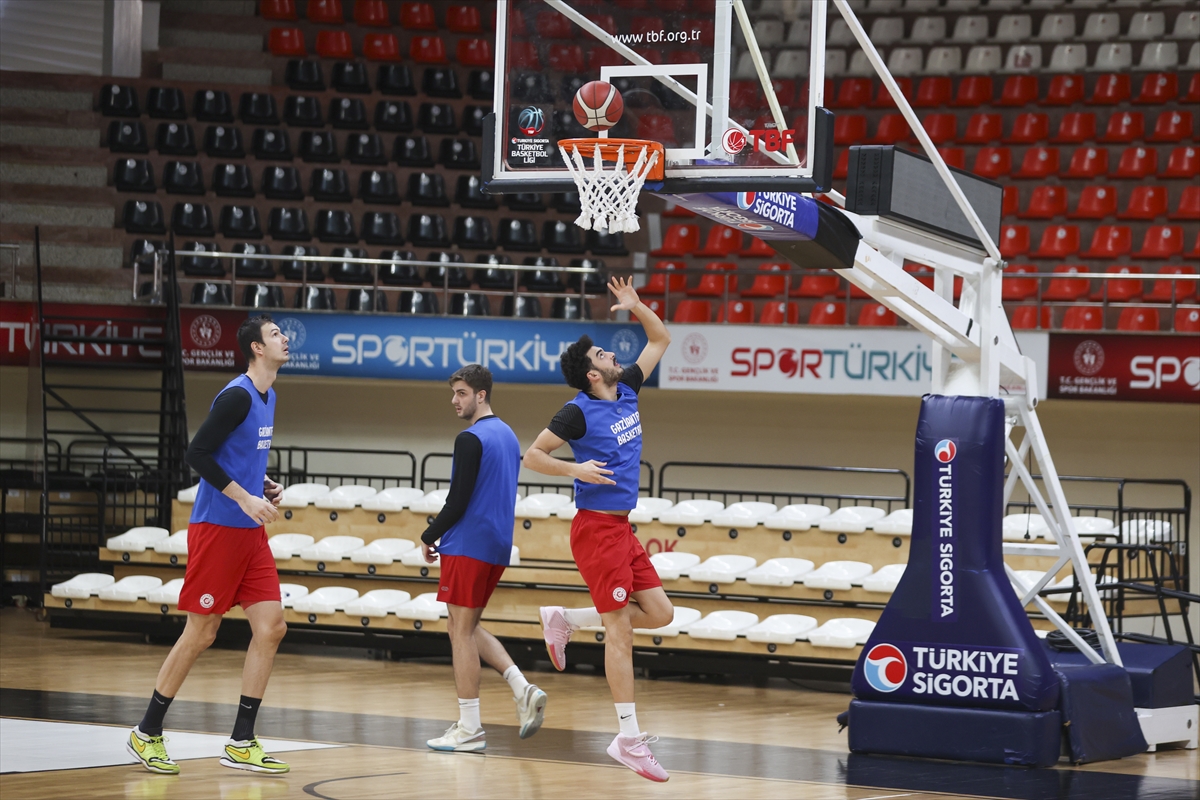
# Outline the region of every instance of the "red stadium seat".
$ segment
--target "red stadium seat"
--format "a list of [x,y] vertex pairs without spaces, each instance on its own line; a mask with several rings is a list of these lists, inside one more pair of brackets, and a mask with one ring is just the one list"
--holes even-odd
[[577,44],[556,43],[549,45],[547,58],[549,68],[560,72],[573,73],[585,72],[586,62],[582,47]]
[[907,122],[901,114],[885,114],[880,120],[875,135],[871,141],[877,144],[894,144],[906,141],[912,136]]
[[923,285],[930,289],[934,289],[934,275],[932,269],[923,264],[913,263],[910,262],[903,265],[903,270],[911,275]]
[[541,66],[536,43],[532,42],[512,42],[509,47],[508,64],[511,68],[527,70],[540,70]]
[[687,290],[688,296],[721,296],[728,292],[732,294],[738,291],[738,282],[736,274],[722,274],[736,271],[736,264],[729,262],[710,262],[704,266],[705,273],[701,277],[699,284],[695,287]]
[[363,51],[365,57],[371,61],[395,62],[401,60],[398,38],[394,34],[386,33],[371,33],[364,36]]
[[962,148],[946,147],[938,147],[937,150],[947,165],[960,169],[966,169],[966,161],[965,152]]
[[1176,310],[1174,318],[1174,331],[1184,333],[1200,333],[1200,310],[1193,308],[1190,309],[1180,308]]
[[1200,177],[1200,153],[1194,145],[1184,147],[1176,147],[1171,152],[1166,167],[1159,177],[1168,178],[1195,178]]
[[479,33],[483,31],[481,16],[477,7],[468,5],[457,5],[448,7],[446,18],[447,28],[452,32],[466,34]]
[[1142,139],[1144,135],[1144,118],[1141,112],[1128,112],[1116,111],[1109,117],[1105,132],[1098,141],[1116,143],[1126,143]]
[[892,311],[881,304],[876,303],[864,304],[859,313],[856,325],[864,327],[894,327],[897,323],[897,315]]
[[710,257],[727,257],[738,253],[742,245],[742,233],[735,229],[722,225],[715,225],[708,230],[704,247],[696,252],[696,255]]
[[1087,104],[1094,105],[1114,106],[1129,99],[1131,92],[1131,83],[1129,74],[1114,74],[1110,73],[1099,76]]
[[693,223],[671,224],[664,234],[662,247],[652,251],[650,255],[659,256],[679,256],[690,255],[696,252],[700,245],[700,230],[699,225]]
[[992,179],[996,179],[1007,176],[1012,171],[1012,154],[1009,147],[982,147],[977,151],[973,170],[975,174]]
[[842,149],[835,163],[832,177],[836,180],[844,180],[848,178],[848,173],[849,149]]
[[739,256],[746,258],[775,258],[779,254],[771,248],[764,240],[751,236],[746,236],[744,239],[745,247],[739,252]]
[[1158,142],[1176,143],[1193,139],[1193,116],[1191,112],[1182,110],[1165,110],[1160,113],[1156,119],[1154,129],[1147,141]]
[[1108,172],[1108,152],[1107,148],[1087,147],[1079,147],[1074,150],[1067,170],[1062,176],[1066,178],[1081,179],[1088,180],[1106,176]]
[[759,271],[766,274],[756,276],[750,288],[742,292],[742,297],[775,297],[784,294],[787,288],[787,277],[782,273],[789,272],[789,264],[778,262],[767,262],[759,266]]
[[1014,144],[1031,144],[1049,139],[1049,119],[1047,114],[1027,112],[1019,115],[1015,118],[1010,134],[1004,141]]
[[1019,199],[1019,191],[1017,187],[1013,185],[1003,186],[1002,203],[1002,216],[1006,217],[1016,215],[1018,211]]
[[990,105],[994,95],[992,76],[967,76],[960,79],[953,104],[957,107],[965,107],[969,108]]
[[754,307],[753,303],[740,300],[731,300],[719,307],[718,311],[717,322],[727,322],[735,324],[754,324]]
[[1001,91],[1001,95],[994,104],[998,106],[1015,107],[1024,106],[1034,103],[1038,97],[1038,79],[1036,75],[1012,75],[1006,79]]
[[1058,148],[1040,147],[1033,147],[1026,150],[1020,167],[1013,177],[1020,179],[1043,179],[1057,175],[1060,169],[1060,156]]
[[730,95],[729,100],[730,108],[744,110],[758,108],[760,100],[758,84],[754,81],[748,80],[730,81]]
[[825,326],[842,325],[846,324],[846,307],[844,302],[821,302],[814,305],[808,317],[807,324]]
[[323,58],[341,60],[352,60],[354,56],[352,40],[348,30],[322,30],[317,32],[315,47],[316,53]]
[[634,16],[630,24],[631,33],[636,35],[640,34],[644,36],[649,33],[662,32],[665,28],[663,17],[653,16]]
[[1067,208],[1067,195],[1065,187],[1058,185],[1042,185],[1034,188],[1030,201],[1024,212],[1018,214],[1020,218],[1035,219],[1048,219],[1066,214]]
[[1184,248],[1183,228],[1179,226],[1169,225],[1149,226],[1144,235],[1141,248],[1133,254],[1135,258],[1146,259],[1168,259],[1182,253]]
[[1116,214],[1117,206],[1117,193],[1114,187],[1089,185],[1083,188],[1078,202],[1075,209],[1067,216],[1072,219],[1102,219]]
[[1014,264],[1005,268],[1002,280],[1002,301],[1020,301],[1036,296],[1038,289],[1038,279],[1034,277],[1014,277],[1019,275],[1036,274],[1037,268],[1032,264]]
[[[409,51],[410,59],[417,63],[429,64],[446,63],[445,43],[440,36],[427,36],[423,35],[411,37]],[[532,43],[526,43],[514,42],[511,47],[513,55],[509,61],[509,65],[518,68],[524,68],[523,64],[517,63],[518,54],[524,50],[517,45],[526,44],[532,48]],[[528,69],[537,69],[538,65],[536,61],[536,49],[533,47],[534,64]]]
[[456,60],[465,66],[482,67],[491,67],[494,62],[490,40],[485,38],[460,38],[456,46]]
[[[895,108],[896,104],[886,86],[880,83],[875,97],[870,106],[876,108]],[[897,83],[903,96],[911,100],[913,96],[913,86],[912,79],[908,77],[894,77]]]
[[987,144],[1001,139],[1003,126],[1002,118],[1000,114],[976,113],[968,121],[966,131],[961,140],[964,144]]
[[1013,308],[1010,320],[1010,326],[1016,330],[1050,329],[1051,325],[1051,308],[1047,306],[1041,307],[1041,323],[1039,327],[1038,312],[1038,307],[1034,305],[1022,305]]
[[284,21],[293,21],[297,19],[297,14],[295,0],[260,0],[259,9],[259,13],[262,19]]
[[1060,121],[1057,132],[1051,141],[1055,143],[1071,143],[1076,144],[1095,139],[1096,129],[1096,118],[1094,113],[1088,112],[1068,112]]
[[1118,165],[1113,177],[1120,178],[1142,180],[1155,174],[1156,170],[1157,154],[1155,150],[1137,146],[1132,146],[1124,149],[1119,160]]
[[798,286],[789,293],[791,297],[822,298],[842,294],[842,287],[841,278],[837,275],[827,275],[806,273],[802,277]]
[[1074,225],[1052,225],[1044,229],[1039,247],[1030,255],[1035,258],[1044,258],[1063,259],[1078,252],[1080,245],[1080,235],[1079,228]]
[[[1074,278],[1057,277],[1051,278],[1042,299],[1049,301],[1075,301],[1083,298],[1088,294],[1090,283],[1088,278]],[[1090,271],[1085,265],[1067,265],[1063,264],[1054,268],[1053,273],[1064,275],[1073,275]]]
[[342,25],[346,21],[340,0],[308,0],[306,8],[306,17],[311,23]]
[[1200,104],[1200,72],[1193,73],[1188,85],[1188,89],[1184,96],[1181,98],[1181,102],[1187,104]]
[[[513,9],[511,13],[508,28],[509,32],[514,36],[523,37],[528,34],[528,29],[526,25],[523,12],[519,9]],[[494,31],[497,27],[497,9],[492,7],[490,17],[490,29]]]
[[839,115],[835,118],[834,129],[834,144],[846,146],[864,144],[867,138],[867,121],[865,116],[853,114]]
[[598,14],[594,13],[586,16],[588,19],[601,29],[610,34],[617,34],[617,28],[614,17],[608,14]]
[[1151,307],[1133,307],[1122,309],[1117,324],[1117,330],[1124,331],[1157,332],[1161,327],[1158,309]]
[[1130,253],[1132,249],[1132,235],[1131,230],[1128,226],[1112,225],[1102,225],[1097,227],[1093,234],[1091,243],[1086,250],[1081,253],[1081,257],[1086,258],[1109,259],[1121,257]]
[[711,321],[712,311],[712,305],[710,301],[702,300],[681,300],[676,307],[671,320],[676,323],[707,323]]
[[[1197,286],[1195,281],[1175,281],[1161,278],[1154,281],[1150,291],[1144,296],[1143,300],[1151,302],[1175,303],[1190,302],[1196,296]],[[1158,276],[1177,275],[1196,275],[1196,269],[1190,266],[1166,265],[1158,271]]]
[[656,263],[646,285],[639,290],[642,294],[661,295],[667,293],[682,293],[686,290],[687,276],[683,272],[686,268],[686,263],[682,261],[661,260]]
[[1117,216],[1121,219],[1127,219],[1150,220],[1160,216],[1165,216],[1168,208],[1168,197],[1166,187],[1159,185],[1143,186],[1134,187],[1125,208]]
[[399,19],[401,26],[409,30],[432,31],[438,30],[433,7],[431,3],[421,2],[405,2],[401,4]]
[[1062,326],[1063,330],[1103,330],[1103,315],[1101,309],[1089,306],[1075,306],[1067,309],[1063,317]]
[[269,31],[268,40],[268,49],[273,55],[283,57],[304,57],[307,53],[306,47],[302,31],[298,28],[273,28]]
[[1175,101],[1178,94],[1178,76],[1174,73],[1164,73],[1160,72],[1145,75],[1142,80],[1139,92],[1132,102],[1136,104],[1153,105],[1161,105]]
[[831,108],[840,109],[849,109],[866,107],[871,99],[872,84],[870,78],[861,77],[857,78],[843,78],[838,85],[836,97],[832,99]]
[[1187,258],[1191,259],[1200,260],[1200,232],[1197,232],[1196,238],[1194,243],[1192,249],[1185,254]]
[[916,96],[913,105],[917,107],[930,108],[950,105],[953,94],[952,79],[948,76],[929,76],[921,79],[918,85]]
[[957,133],[957,120],[955,114],[945,113],[928,114],[921,123],[935,145],[950,143],[956,139]]
[[535,29],[538,36],[547,39],[569,39],[574,37],[571,20],[562,14],[555,11],[545,11],[538,13],[535,23]]
[[1193,185],[1184,187],[1176,207],[1168,215],[1168,219],[1200,221],[1200,186]]
[[1030,248],[1030,232],[1028,226],[1022,225],[1002,225],[999,246],[1002,255],[1005,259],[1028,253]]
[[387,6],[384,0],[355,0],[353,11],[353,17],[356,25],[367,27],[387,27],[391,24]]
[[1082,75],[1065,75],[1061,74],[1053,76],[1046,96],[1041,99],[1040,106],[1069,106],[1084,102],[1084,80]]
[[665,320],[666,316],[666,303],[663,299],[651,297],[644,300],[647,307],[661,319]]
[[[1108,279],[1100,281],[1099,289],[1092,292],[1089,299],[1094,301],[1127,302],[1139,298],[1144,292],[1144,282],[1139,280],[1114,280]],[[1134,265],[1111,265],[1104,271],[1109,274],[1142,274],[1142,267]]]
[[669,147],[678,143],[673,123],[672,117],[666,114],[656,113],[647,113],[640,116],[638,120],[636,138],[658,141]]
[[797,302],[768,302],[763,305],[758,324],[783,324],[786,320],[788,324],[797,324],[799,320],[799,310]]

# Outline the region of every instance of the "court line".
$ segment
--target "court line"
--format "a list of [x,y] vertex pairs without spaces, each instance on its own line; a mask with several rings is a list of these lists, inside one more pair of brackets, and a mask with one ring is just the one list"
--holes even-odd
[[388,777],[400,775],[411,774],[407,771],[401,771],[399,772],[374,774],[368,775],[349,776],[338,778],[319,781],[309,784],[303,787],[305,794],[324,800],[336,800],[338,799],[320,793],[315,788],[327,784],[350,780],[358,780],[381,777]]

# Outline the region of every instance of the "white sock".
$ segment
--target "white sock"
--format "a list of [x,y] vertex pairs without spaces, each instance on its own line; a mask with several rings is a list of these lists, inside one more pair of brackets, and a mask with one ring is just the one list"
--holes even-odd
[[480,710],[480,703],[479,698],[467,699],[459,698],[458,701],[460,716],[459,722],[461,727],[469,732],[475,732],[481,729]]
[[563,613],[566,620],[573,629],[578,629],[583,627],[598,626],[603,625],[601,616],[597,610],[593,607],[588,608],[572,609],[565,609]]
[[635,703],[615,703],[620,729],[620,734],[629,737],[637,737],[640,733],[640,729],[636,718]]
[[504,679],[508,682],[516,698],[522,698],[526,686],[530,685],[524,676],[517,665],[513,664],[503,674]]

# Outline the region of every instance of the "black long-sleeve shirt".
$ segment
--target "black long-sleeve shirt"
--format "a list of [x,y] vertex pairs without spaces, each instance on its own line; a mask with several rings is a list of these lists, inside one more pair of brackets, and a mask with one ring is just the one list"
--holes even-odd
[[[483,453],[482,444],[478,437],[464,430],[456,437],[453,452],[453,474],[445,505],[422,535],[421,540],[424,544],[432,545],[463,517],[473,494],[478,477]],[[495,415],[488,415],[480,419],[486,419]]]
[[[248,417],[252,400],[250,393],[239,385],[222,392],[216,399],[209,414],[193,438],[185,455],[185,462],[218,491],[222,491],[233,481],[215,459],[214,455],[228,437]],[[257,392],[261,400],[265,404],[268,400],[268,393]],[[256,492],[260,487],[243,487],[252,493]]]

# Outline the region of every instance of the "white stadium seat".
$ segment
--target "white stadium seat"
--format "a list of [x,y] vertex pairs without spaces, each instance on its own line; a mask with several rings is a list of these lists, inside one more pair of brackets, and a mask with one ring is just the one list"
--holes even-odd
[[815,646],[842,648],[852,648],[856,645],[865,644],[875,626],[875,622],[856,618],[836,618],[827,621],[819,627],[809,632],[807,638]]
[[981,0],[945,0],[945,9],[949,11],[970,11],[978,9],[981,4]]
[[285,487],[281,500],[280,507],[289,508],[303,508],[312,503],[318,498],[330,492],[328,485],[315,483],[300,483]]
[[357,599],[346,604],[344,609],[346,614],[353,616],[378,617],[383,617],[411,600],[411,596],[408,592],[392,589],[376,589],[367,592]]
[[769,516],[777,511],[777,506],[771,503],[755,502],[738,502],[730,505],[720,513],[713,516],[712,522],[715,526],[735,528],[740,527],[748,528],[759,525]]
[[314,544],[314,537],[305,534],[291,533],[282,533],[269,537],[268,542],[275,560],[287,560],[294,557],[298,557],[303,549]]
[[1085,41],[1097,41],[1102,42],[1109,41],[1119,36],[1120,30],[1120,19],[1118,13],[1106,12],[1096,12],[1088,15],[1080,38]]
[[194,503],[199,486],[199,483],[190,487],[177,492],[176,499],[184,503]]
[[940,0],[905,0],[904,11],[917,12],[933,11],[938,7]]
[[703,499],[694,499],[681,502],[661,514],[659,518],[662,523],[670,525],[699,525],[711,520],[713,516],[724,509],[724,504],[718,501]]
[[818,526],[822,531],[844,533],[863,533],[873,523],[884,518],[887,512],[883,509],[872,506],[849,506],[840,508],[831,515],[820,520]]
[[[1012,583],[1017,594],[1021,596],[1039,581],[1044,576],[1044,571],[1038,570],[1014,570],[1010,578],[1010,583]],[[1054,584],[1053,579],[1047,585],[1048,588]]]
[[1193,70],[1200,70],[1200,42],[1193,42],[1189,50],[1187,59],[1184,65],[1186,69]]
[[970,43],[986,40],[988,36],[988,22],[986,16],[978,15],[966,15],[957,17],[951,41]]
[[1027,72],[1039,70],[1042,65],[1042,49],[1040,45],[1017,44],[1010,48],[1007,53],[1005,63],[1005,71],[1012,72]]
[[417,499],[424,497],[424,493],[419,489],[411,487],[392,487],[381,491],[370,497],[364,498],[361,503],[361,507],[366,511],[398,512],[406,508]]
[[768,48],[782,43],[784,36],[784,24],[781,20],[763,19],[754,23],[752,30],[755,38],[760,48]]
[[413,512],[429,514],[435,514],[439,513],[444,505],[449,492],[449,488],[435,490],[427,494],[422,498],[415,500],[410,503],[410,508]]
[[1032,39],[1032,17],[1028,15],[1018,14],[1003,15],[997,25],[996,33],[993,37],[995,41],[1020,43]]
[[557,518],[568,521],[573,520],[578,513],[578,509],[573,501],[563,506],[561,506],[555,509],[553,513]]
[[1179,46],[1177,42],[1171,41],[1148,42],[1143,49],[1139,69],[1144,70],[1160,71],[1174,69],[1179,64]]
[[1136,40],[1152,40],[1162,37],[1166,32],[1165,14],[1161,11],[1138,13],[1132,16],[1126,38]]
[[927,44],[933,44],[946,39],[946,18],[939,16],[923,16],[915,20],[909,40],[914,43]]
[[421,547],[419,545],[411,549],[402,553],[398,559],[400,563],[406,566],[419,567],[435,566],[439,564],[439,559],[438,554],[434,554],[434,561],[432,565],[425,561]]
[[811,39],[811,21],[807,19],[798,19],[790,25],[785,42],[786,44],[807,47]]
[[847,58],[845,50],[837,49],[827,49],[825,52],[825,65],[824,69],[826,77],[839,77],[845,74],[847,66]]
[[1001,48],[994,45],[980,45],[971,47],[968,52],[964,70],[965,74],[979,75],[992,73],[998,71],[1002,64]]
[[358,598],[359,593],[355,588],[339,586],[325,586],[317,589],[300,598],[293,601],[292,608],[296,611],[302,613],[331,614],[338,610],[344,610],[346,605]]
[[1094,70],[1105,72],[1117,72],[1129,70],[1132,66],[1132,46],[1127,42],[1110,42],[1099,45],[1093,65]]
[[808,530],[821,519],[830,515],[831,511],[828,507],[822,505],[804,504],[792,504],[784,507],[764,521],[764,526],[769,529],[778,530],[804,531]]
[[1049,72],[1064,73],[1076,73],[1084,71],[1087,66],[1087,53],[1086,46],[1081,44],[1058,44],[1053,50],[1048,68]]
[[711,613],[688,627],[687,634],[692,638],[709,640],[732,641],[759,622],[759,616],[749,612],[733,610],[720,610]]
[[639,497],[635,508],[630,513],[628,518],[631,523],[648,523],[658,518],[661,514],[674,506],[672,501],[664,498],[648,497]]
[[770,74],[777,79],[794,79],[807,75],[809,66],[810,57],[807,50],[797,49],[789,49],[780,51]]
[[[1069,590],[1074,588],[1074,572],[1059,581],[1048,588]],[[1101,588],[1106,584],[1116,583],[1117,577],[1108,573],[1100,583]],[[1101,589],[1099,593],[1103,597],[1113,597],[1118,591],[1114,589]],[[1088,572],[1088,580],[1092,585],[1096,585],[1096,575],[1092,572]]]
[[364,540],[358,537],[348,536],[329,536],[316,541],[300,551],[300,558],[306,561],[336,561],[348,557],[350,553],[364,546]]
[[309,592],[308,587],[298,584],[280,583],[281,598],[281,602],[284,608],[291,608],[295,601],[306,596]]
[[1196,11],[1180,12],[1176,17],[1171,38],[1176,38],[1194,41],[1200,38],[1200,12]]
[[350,557],[351,563],[385,565],[393,563],[399,559],[403,553],[413,550],[416,546],[414,542],[406,539],[394,538],[385,538],[375,540],[351,552]]
[[96,594],[102,589],[115,583],[114,576],[101,573],[81,573],[64,582],[51,586],[51,596],[62,598],[84,599]]
[[906,568],[906,564],[893,564],[882,567],[874,573],[862,579],[862,586],[865,591],[884,593],[890,594],[894,592]]
[[184,578],[175,578],[157,588],[151,590],[146,593],[146,598],[149,603],[158,604],[164,604],[177,607],[180,593],[184,582]]
[[700,557],[696,554],[677,551],[661,552],[650,556],[650,560],[661,580],[677,580],[683,575],[687,575],[690,569],[700,563]]
[[899,509],[876,521],[871,527],[878,534],[907,536],[911,535],[912,529],[913,513],[912,509]]
[[515,514],[517,518],[540,519],[548,519],[556,509],[571,503],[571,498],[567,495],[555,493],[536,493],[529,496],[516,503]]
[[733,583],[756,566],[757,562],[752,556],[730,554],[713,556],[689,570],[688,576],[693,581],[713,583]]
[[1021,513],[1006,515],[1002,521],[1002,539],[1010,541],[1025,541],[1027,532],[1030,540],[1040,538],[1052,538],[1048,525],[1040,514],[1030,514]]
[[143,552],[156,542],[167,539],[171,532],[164,528],[156,527],[136,527],[107,540],[106,545],[107,549],[124,552]]
[[[733,77],[738,80],[753,80],[757,78],[757,73],[755,69],[752,55],[748,52],[743,52],[740,56],[736,64]],[[769,58],[769,54],[764,54],[764,63],[769,68],[770,63]]]
[[428,621],[435,621],[447,615],[446,603],[436,600],[436,592],[424,593],[394,609],[393,612],[398,618]]
[[867,6],[866,10],[871,13],[883,13],[899,11],[903,5],[903,0],[868,0]]
[[790,587],[814,569],[814,563],[806,559],[798,558],[773,558],[747,572],[744,576],[748,584],[753,585]]
[[350,510],[361,504],[363,500],[372,497],[378,493],[373,487],[358,485],[342,485],[314,500],[313,504],[316,508],[331,510]]
[[156,541],[152,546],[156,553],[170,555],[187,555],[187,529],[185,528],[176,532],[167,538],[162,540]]
[[962,71],[962,54],[959,47],[932,47],[929,52],[925,69],[926,73],[936,75],[954,75]]
[[790,645],[795,643],[798,639],[804,639],[810,631],[817,627],[817,620],[810,616],[793,614],[777,614],[770,616],[746,630],[745,637],[752,642]]
[[700,620],[702,615],[700,611],[693,608],[681,606],[674,606],[673,619],[668,625],[652,629],[634,629],[634,634],[668,637],[677,637],[682,633],[686,633],[691,625]]
[[160,577],[141,575],[129,575],[114,583],[99,590],[98,595],[101,600],[133,602],[140,598],[144,598],[149,591],[161,587],[163,582]]
[[1078,536],[1083,537],[1094,537],[1100,535],[1114,533],[1116,529],[1114,524],[1110,519],[1093,516],[1080,516],[1073,518],[1073,525]]
[[904,38],[904,23],[902,18],[896,17],[880,17],[873,21],[869,29],[869,38],[876,46],[893,44],[900,41]]
[[852,588],[852,584],[859,582],[874,571],[872,565],[864,562],[852,561],[831,561],[823,564],[815,570],[805,575],[802,581],[806,587],[812,588],[848,591]]
[[1122,542],[1144,544],[1166,541],[1171,538],[1171,526],[1169,522],[1163,520],[1147,519],[1138,519],[1124,521],[1120,527],[1120,537]]
[[510,552],[510,559],[509,566],[520,566],[520,555],[519,546],[513,545]]
[[[873,76],[875,72],[868,59],[865,52],[859,50],[852,53],[849,65],[845,74],[852,76]],[[889,67],[891,66],[889,61]]]
[[1060,42],[1074,38],[1076,27],[1074,15],[1069,13],[1051,13],[1043,17],[1039,30],[1038,39],[1046,41]]
[[845,20],[838,15],[832,22],[828,24],[826,38],[827,45],[838,47],[854,45],[857,46],[857,42],[849,28]]

